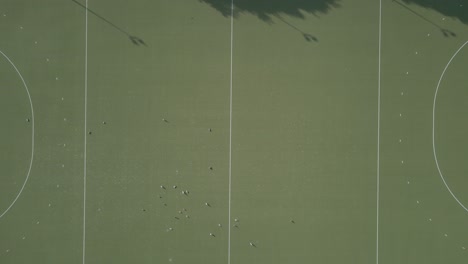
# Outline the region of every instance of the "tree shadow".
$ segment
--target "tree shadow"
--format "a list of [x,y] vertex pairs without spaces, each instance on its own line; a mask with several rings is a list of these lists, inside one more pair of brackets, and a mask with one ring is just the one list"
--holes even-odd
[[[249,13],[255,15],[260,19],[267,22],[272,22],[272,17],[280,15],[286,15],[299,18],[305,18],[305,13],[308,13],[316,15],[320,14],[324,14],[330,11],[331,9],[340,7],[339,2],[341,0],[234,0],[234,17],[238,17],[241,13]],[[200,2],[204,2],[220,12],[224,16],[231,16],[231,10],[232,0],[199,0]]]
[[456,18],[464,24],[468,24],[468,0],[401,0],[407,4],[416,4],[425,8],[432,9],[444,15],[449,17]]
[[276,18],[292,29],[300,33],[305,40],[309,42],[317,42],[318,38],[311,34],[303,31],[283,17],[288,16],[296,18],[305,19],[305,14],[312,14],[317,16],[321,14],[325,14],[335,8],[340,8],[339,2],[342,0],[233,0],[198,0],[209,5],[226,17],[234,16],[236,18],[245,13],[254,15],[264,22],[271,24],[273,23],[273,18]]
[[409,7],[404,3],[397,0],[394,0],[392,1],[408,11],[412,13],[423,20],[438,28],[445,37],[456,37],[457,35],[456,33],[448,29],[443,27],[429,19],[417,12],[413,9]]

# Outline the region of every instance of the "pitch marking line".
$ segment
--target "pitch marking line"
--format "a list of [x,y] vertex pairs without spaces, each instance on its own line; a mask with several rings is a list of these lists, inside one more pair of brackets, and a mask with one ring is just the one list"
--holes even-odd
[[84,167],[83,178],[83,223],[82,252],[82,263],[85,264],[86,258],[86,196],[87,174],[87,107],[88,75],[88,0],[86,0],[85,7],[86,5],[85,16],[85,64],[84,87],[84,146],[83,163]]
[[446,71],[450,65],[453,60],[459,53],[468,43],[468,41],[466,41],[454,54],[449,61],[445,67],[441,75],[437,85],[434,97],[433,105],[432,134],[432,142],[433,152],[434,158],[439,175],[443,182],[446,188],[455,200],[464,210],[468,212],[468,208],[464,205],[462,203],[455,195],[450,188],[445,179],[440,168],[437,157],[435,143],[435,118],[436,102],[439,89],[440,85],[442,81]]
[[234,38],[233,31],[234,9],[234,0],[231,0],[231,17],[230,32],[231,30],[230,39],[230,113],[229,136],[229,184],[228,197],[229,197],[228,210],[228,264],[230,264],[231,258],[231,190],[232,168],[232,102],[233,80],[233,36]]
[[378,48],[378,106],[377,113],[378,117],[377,124],[377,163],[376,198],[376,263],[379,264],[379,206],[380,200],[379,202],[380,196],[380,120],[381,112],[380,114],[381,106],[381,59],[382,37],[382,0],[379,0],[379,34],[378,39],[379,37]]
[[34,122],[35,122],[33,105],[30,93],[26,83],[23,77],[18,69],[15,65],[7,55],[1,51],[0,52],[12,66],[15,70],[19,76],[26,90],[29,100],[31,111],[32,136],[31,157],[28,170],[25,181],[24,181],[22,186],[19,192],[15,198],[12,202],[7,208],[0,216],[0,218],[7,214],[7,213],[14,205],[21,195],[29,179],[32,167],[34,156],[34,152],[35,140],[34,142],[35,134],[35,127]]

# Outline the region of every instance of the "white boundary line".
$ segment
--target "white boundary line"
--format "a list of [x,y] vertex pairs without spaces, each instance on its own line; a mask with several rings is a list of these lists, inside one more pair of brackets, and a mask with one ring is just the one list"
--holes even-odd
[[435,116],[436,102],[439,89],[441,83],[446,71],[450,65],[452,61],[458,54],[468,43],[468,41],[466,41],[454,54],[449,61],[445,67],[441,75],[437,85],[434,97],[433,106],[433,117],[432,136],[432,140],[433,152],[434,158],[439,175],[441,178],[446,188],[459,205],[466,211],[468,212],[468,208],[461,203],[452,191],[448,185],[441,171],[438,161],[436,153],[435,140]]
[[230,32],[231,30],[230,39],[230,98],[229,96],[230,102],[230,113],[229,136],[229,187],[228,194],[229,198],[228,207],[228,226],[229,224],[228,233],[228,264],[230,264],[231,260],[231,190],[232,168],[232,102],[233,80],[233,31],[234,9],[234,0],[231,0],[231,17]]
[[86,0],[85,21],[85,62],[84,85],[84,146],[83,163],[84,167],[83,178],[83,222],[82,253],[82,263],[85,264],[86,258],[86,196],[87,174],[87,95],[88,85],[87,87],[88,81],[88,0]]
[[381,56],[382,40],[381,42],[382,36],[382,0],[379,0],[379,27],[378,58],[378,108],[377,112],[378,116],[377,125],[377,174],[376,179],[377,177],[376,184],[376,263],[379,264],[379,214],[380,192],[380,118],[381,112],[380,114],[381,106]]
[[15,198],[5,211],[0,215],[0,218],[7,214],[7,213],[14,205],[21,195],[29,179],[32,167],[34,156],[34,150],[35,140],[34,142],[35,134],[35,129],[34,122],[35,122],[33,106],[31,96],[29,90],[25,81],[19,70],[17,68],[7,55],[1,51],[0,52],[7,60],[13,67],[19,76],[26,90],[29,100],[31,111],[32,136],[31,158],[30,160],[29,167],[26,177],[26,178],[19,192]]

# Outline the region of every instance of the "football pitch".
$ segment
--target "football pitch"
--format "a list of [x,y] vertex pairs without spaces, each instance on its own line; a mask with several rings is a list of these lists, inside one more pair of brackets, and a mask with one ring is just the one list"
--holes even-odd
[[264,264],[312,263],[329,264],[463,264],[468,263],[468,76],[468,0],[145,0],[4,0],[0,7],[0,263],[89,264],[113,263]]

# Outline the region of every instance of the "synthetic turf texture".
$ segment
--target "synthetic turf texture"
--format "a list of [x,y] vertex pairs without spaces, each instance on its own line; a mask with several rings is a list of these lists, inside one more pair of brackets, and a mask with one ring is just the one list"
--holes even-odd
[[[86,136],[86,263],[228,263],[228,231],[230,227],[230,263],[376,263],[376,183],[378,108],[379,0],[343,0],[328,9],[302,10],[303,17],[279,4],[268,7],[239,1],[234,16],[231,60],[231,17],[211,1],[89,1],[89,9],[100,16],[88,12],[87,93],[87,130],[84,126],[85,76],[85,9],[72,1],[47,0],[43,1],[10,1],[0,4],[0,48],[13,62],[27,82],[34,107],[35,149],[30,179],[15,205],[0,220],[0,263],[83,263],[83,220],[84,132]],[[449,1],[451,12],[424,5],[422,0],[403,2],[382,1],[379,230],[379,263],[466,263],[468,259],[468,213],[454,200],[442,182],[434,161],[432,141],[432,114],[435,91],[444,68],[459,47],[468,40],[467,27],[463,15],[468,5],[465,1]],[[453,59],[439,85],[435,116],[435,138],[438,162],[448,185],[459,200],[467,206],[467,151],[466,98],[468,48],[464,48]],[[31,111],[26,90],[11,64],[0,57],[0,214],[10,205],[24,182],[31,155]],[[231,195],[229,199],[229,165],[231,165]],[[231,205],[231,228],[228,223],[229,200]],[[232,97],[229,91],[232,65]],[[137,37],[137,46],[128,37]]]

